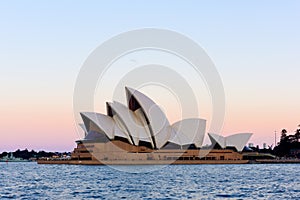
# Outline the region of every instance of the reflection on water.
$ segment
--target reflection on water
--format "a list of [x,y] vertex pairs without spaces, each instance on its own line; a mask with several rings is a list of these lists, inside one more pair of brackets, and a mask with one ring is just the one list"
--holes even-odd
[[[300,164],[236,165],[174,165],[165,167],[153,172],[143,173],[139,173],[139,166],[134,166],[137,173],[128,173],[116,170],[106,166],[86,166],[64,165],[38,165],[35,163],[0,163],[0,199],[10,198],[25,199],[92,199],[96,198],[109,199],[176,199],[300,199]],[[122,166],[126,168],[130,166]]]

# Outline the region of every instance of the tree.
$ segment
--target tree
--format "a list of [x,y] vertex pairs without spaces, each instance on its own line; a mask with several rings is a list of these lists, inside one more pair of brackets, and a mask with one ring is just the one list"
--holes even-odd
[[291,150],[296,149],[300,149],[300,141],[299,143],[300,137],[300,125],[298,125],[298,127],[296,131],[295,130],[295,134],[287,135],[287,133],[286,129],[283,129],[281,132],[281,137],[279,145],[274,148],[275,155],[279,156],[280,157],[295,157],[295,156],[292,152],[291,154]]
[[281,132],[281,137],[280,141],[281,143],[285,141],[287,137],[287,130],[285,129],[284,128]]
[[299,142],[300,137],[300,125],[297,126],[299,127],[296,131],[295,136],[296,141]]

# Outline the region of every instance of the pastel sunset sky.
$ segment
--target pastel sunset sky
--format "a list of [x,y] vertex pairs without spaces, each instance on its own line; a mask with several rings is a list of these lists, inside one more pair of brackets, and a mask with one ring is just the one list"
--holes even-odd
[[[222,131],[223,135],[241,132],[254,132],[249,142],[261,145],[265,142],[269,145],[274,144],[274,131],[280,132],[284,128],[292,133],[300,123],[300,1],[278,1],[274,0],[258,1],[139,1],[126,2],[122,1],[32,1],[0,1],[0,85],[1,101],[0,108],[0,152],[26,148],[38,150],[59,151],[71,151],[75,146],[75,140],[80,139],[82,133],[78,133],[73,111],[73,92],[77,76],[84,62],[93,50],[103,42],[120,33],[141,28],[149,27],[173,30],[185,35],[198,43],[206,52],[214,63],[223,81],[226,100],[226,114]],[[161,103],[172,123],[178,119],[179,112],[165,99],[161,99]],[[96,111],[105,112],[101,105],[105,105],[105,101],[97,99]],[[204,104],[201,118],[210,118],[210,111]],[[151,93],[153,99],[160,102],[158,94]],[[203,93],[204,102],[209,100],[208,95]],[[104,85],[109,90],[110,84]]]

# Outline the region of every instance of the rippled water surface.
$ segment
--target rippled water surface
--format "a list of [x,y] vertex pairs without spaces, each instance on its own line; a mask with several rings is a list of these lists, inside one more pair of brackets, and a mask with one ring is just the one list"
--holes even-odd
[[[39,165],[35,163],[0,163],[0,199],[92,199],[96,198],[101,199],[300,199],[300,164],[236,165],[177,165],[167,166],[159,170],[145,173],[130,173],[116,170],[107,166],[86,166],[64,165]],[[133,169],[138,171],[143,166],[134,166]]]

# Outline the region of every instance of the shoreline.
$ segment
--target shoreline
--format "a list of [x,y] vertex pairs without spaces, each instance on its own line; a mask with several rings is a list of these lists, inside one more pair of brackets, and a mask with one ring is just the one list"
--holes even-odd
[[191,165],[212,164],[217,164],[215,165],[222,164],[300,164],[300,159],[294,160],[275,160],[259,159],[257,160],[211,160],[187,162],[188,161],[178,160],[173,162],[161,160],[161,161],[130,161],[105,161],[101,162],[96,160],[89,161],[85,160],[37,160],[38,165],[39,164],[57,164],[78,165],[129,165],[169,165],[167,164],[174,165]]

